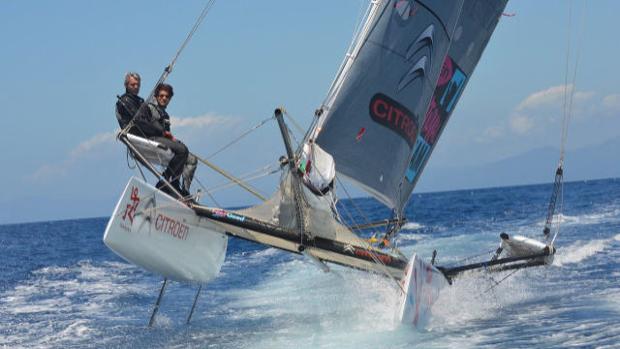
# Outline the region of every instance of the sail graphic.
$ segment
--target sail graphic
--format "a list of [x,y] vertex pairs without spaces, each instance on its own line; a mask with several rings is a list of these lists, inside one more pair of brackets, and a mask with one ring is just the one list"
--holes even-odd
[[446,2],[432,1],[392,0],[373,3],[362,32],[353,46],[352,58],[346,60],[323,106],[325,112],[313,131],[317,143],[333,156],[339,173],[351,179],[386,205],[400,212],[407,201],[432,150],[456,104],[495,27],[507,1],[470,1],[458,0]]

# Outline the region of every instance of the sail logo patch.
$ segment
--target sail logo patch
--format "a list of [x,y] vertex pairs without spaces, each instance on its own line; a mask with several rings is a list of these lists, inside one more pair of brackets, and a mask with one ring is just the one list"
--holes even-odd
[[393,7],[396,14],[397,18],[404,22],[409,20],[413,16],[417,10],[417,8],[412,0],[398,0],[394,2]]
[[[416,80],[422,78],[426,75],[427,67],[432,64],[433,46],[435,28],[433,24],[430,24],[425,30],[420,33],[417,37],[407,48],[405,59],[408,62],[413,62],[411,68],[403,75],[399,81],[397,89],[399,92]],[[421,58],[419,54],[425,54],[421,56]]]
[[167,234],[177,239],[182,240],[186,240],[189,232],[189,226],[173,218],[160,213],[157,217],[155,221],[155,229],[160,232]]
[[466,75],[449,56],[446,56],[442,66],[441,72],[422,125],[421,136],[417,139],[409,166],[405,174],[406,179],[412,184],[427,160],[427,159],[443,128],[451,114],[465,86],[467,79]]
[[418,127],[414,114],[411,112],[404,106],[391,98],[381,93],[377,93],[372,98],[369,106],[369,110],[372,120],[388,128],[396,133],[406,141],[411,148],[417,139]]
[[431,150],[431,146],[420,136],[416,141],[412,158],[409,166],[406,171],[405,176],[408,181],[412,183],[420,169],[423,165]]
[[129,219],[131,224],[133,224],[134,216],[138,205],[139,205],[140,201],[138,188],[134,186],[131,191],[130,199],[131,203],[128,203],[126,207],[122,217],[123,221],[127,219]]

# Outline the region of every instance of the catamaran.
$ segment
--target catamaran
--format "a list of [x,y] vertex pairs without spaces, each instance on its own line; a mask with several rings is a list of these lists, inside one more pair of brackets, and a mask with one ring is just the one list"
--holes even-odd
[[[402,322],[422,327],[428,322],[432,306],[442,290],[467,271],[480,270],[496,272],[551,264],[555,251],[555,237],[549,232],[562,182],[562,161],[558,168],[542,240],[501,234],[499,248],[483,262],[454,266],[440,266],[415,254],[408,259],[392,243],[406,220],[404,209],[504,10],[507,0],[487,1],[373,0],[322,105],[317,109],[312,123],[299,146],[294,147],[284,117],[287,112],[280,107],[274,111],[287,155],[280,159],[282,174],[278,188],[272,196],[259,205],[237,210],[212,207],[186,200],[170,186],[169,195],[136,177],[130,179],[106,227],[103,240],[111,250],[128,261],[165,278],[149,324],[154,320],[167,280],[204,284],[217,277],[225,258],[228,238],[240,238],[304,256],[326,271],[334,264],[380,274],[392,279],[399,296],[397,316]],[[390,209],[393,214],[382,221],[349,225],[337,208],[336,187],[343,177],[357,185]],[[161,180],[160,166],[165,166],[172,156],[170,150],[155,142],[121,131],[118,137],[139,164]],[[381,234],[373,239],[358,234],[363,228],[385,226]],[[191,319],[198,298],[199,288],[187,321]],[[245,182],[234,181],[249,189]]]

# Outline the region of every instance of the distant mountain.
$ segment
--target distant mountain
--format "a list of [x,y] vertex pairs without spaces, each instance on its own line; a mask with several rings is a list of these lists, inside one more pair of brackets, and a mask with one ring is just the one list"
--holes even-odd
[[[431,164],[422,177],[415,191],[440,191],[473,188],[480,188],[553,182],[559,156],[559,150],[552,147],[544,147],[525,152],[519,155],[483,165],[464,167],[435,167]],[[599,144],[567,151],[565,162],[565,181],[589,179],[620,177],[620,136]]]

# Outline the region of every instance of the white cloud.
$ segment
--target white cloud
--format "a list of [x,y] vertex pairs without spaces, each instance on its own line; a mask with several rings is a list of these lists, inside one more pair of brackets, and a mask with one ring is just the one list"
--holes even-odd
[[510,120],[510,126],[512,131],[518,134],[522,135],[528,133],[534,126],[534,122],[528,116],[516,114]]
[[612,94],[604,97],[602,101],[602,104],[605,110],[609,112],[616,112],[620,111],[620,94]]
[[[63,175],[79,160],[91,154],[94,151],[113,145],[116,137],[117,131],[110,131],[97,134],[81,142],[71,150],[69,152],[65,159],[54,164],[45,164],[41,166],[33,173],[28,178],[32,180],[41,180],[56,176]],[[184,134],[205,127],[220,124],[232,124],[236,122],[237,118],[219,116],[214,114],[206,114],[200,116],[183,118],[175,117],[171,117],[171,121],[173,128],[183,129]]]
[[205,115],[194,117],[185,118],[171,117],[171,123],[174,128],[182,128],[186,127],[199,128],[203,127],[212,126],[216,124],[221,124],[233,122],[237,120],[234,118],[225,117],[212,114],[205,114]]
[[475,140],[480,143],[485,143],[490,142],[496,139],[503,137],[505,133],[505,128],[501,126],[493,126],[486,128],[482,133],[482,135],[478,136]]
[[76,159],[82,155],[87,153],[97,147],[108,143],[112,143],[116,136],[116,132],[107,132],[98,134],[79,144],[73,149],[70,152],[69,159]]
[[69,169],[75,162],[95,149],[100,148],[105,145],[112,144],[117,132],[116,131],[108,132],[100,133],[80,143],[69,152],[67,157],[64,160],[54,164],[45,164],[41,166],[27,178],[33,180],[43,180],[52,177],[66,174]]
[[[519,111],[523,111],[529,109],[534,109],[549,106],[558,106],[563,105],[565,98],[570,98],[570,94],[572,93],[574,86],[571,84],[567,85],[554,86],[544,90],[535,92],[524,99],[518,106],[516,110]],[[573,104],[583,102],[588,100],[594,96],[594,92],[588,91],[575,91],[573,98]]]
[[40,167],[34,172],[26,178],[33,180],[39,180],[47,178],[66,174],[67,166],[59,164],[45,164]]

